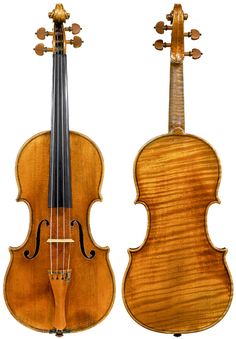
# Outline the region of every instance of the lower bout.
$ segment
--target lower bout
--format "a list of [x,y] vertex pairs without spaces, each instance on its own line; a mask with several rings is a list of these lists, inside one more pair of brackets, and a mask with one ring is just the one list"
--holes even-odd
[[179,333],[183,334],[201,331],[209,328],[213,326],[222,319],[227,312],[230,306],[232,298],[232,284],[229,276],[226,274],[225,278],[217,283],[214,280],[210,281],[201,280],[201,277],[196,278],[192,285],[188,285],[168,284],[168,278],[162,285],[150,279],[150,283],[143,285],[135,279],[129,279],[129,274],[126,278],[123,291],[125,305],[131,317],[142,326],[153,331],[172,334]]
[[[71,274],[71,279],[68,285],[65,301],[65,313],[66,323],[65,332],[82,331],[95,325],[103,319],[108,313],[113,303],[115,286],[114,288],[113,276],[108,262],[105,262],[102,268],[96,265],[84,265],[88,267],[73,267]],[[10,312],[19,322],[28,327],[38,331],[47,332],[53,331],[53,326],[56,304],[49,279],[47,270],[40,270],[34,267],[36,269],[26,270],[19,278],[13,263],[9,268],[5,281],[5,300]]]

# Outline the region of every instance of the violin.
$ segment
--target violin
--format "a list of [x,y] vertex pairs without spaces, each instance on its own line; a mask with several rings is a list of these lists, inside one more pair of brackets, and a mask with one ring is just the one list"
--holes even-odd
[[[53,31],[49,32],[42,28],[36,32],[38,39],[43,39],[48,36],[52,36],[52,48],[48,48],[39,43],[35,48],[36,55],[42,55],[46,52],[53,52],[52,108],[51,131],[40,133],[34,136],[25,143],[19,153],[16,163],[16,177],[19,190],[18,201],[23,201],[28,205],[30,214],[30,226],[26,240],[20,247],[10,247],[11,259],[5,278],[5,300],[10,311],[17,320],[28,327],[38,331],[54,333],[59,336],[69,332],[79,331],[92,327],[102,320],[108,313],[113,303],[115,287],[112,270],[108,258],[109,248],[97,246],[90,232],[89,217],[90,208],[95,201],[101,200],[100,192],[103,172],[103,159],[98,147],[88,137],[76,132],[69,131],[69,120],[67,82],[67,61],[66,48],[68,43],[77,48],[82,45],[82,39],[77,35],[80,31],[80,25],[74,24],[70,27],[64,27],[64,23],[70,17],[61,4],[57,4],[55,8],[48,16],[54,21]],[[76,36],[72,39],[67,41],[66,32],[71,32]]]
[[165,25],[163,21],[157,23],[155,27],[156,31],[161,34],[167,30],[171,30],[171,43],[165,43],[161,40],[157,40],[154,45],[157,50],[161,50],[165,47],[170,47],[170,80],[169,103],[169,128],[168,133],[150,141],[138,153],[134,167],[134,174],[137,193],[137,203],[141,203],[146,207],[148,214],[148,228],[145,240],[141,246],[135,249],[129,249],[129,262],[124,279],[123,290],[124,303],[131,317],[137,322],[148,329],[159,332],[172,334],[179,336],[184,333],[196,332],[207,329],[221,320],[226,313],[230,305],[232,297],[232,282],[225,258],[227,250],[214,247],[209,237],[207,229],[207,212],[211,204],[215,202],[219,203],[218,196],[218,191],[221,175],[220,162],[213,148],[205,140],[185,132],[183,69],[183,63],[185,56],[190,56],[194,59],[198,59],[202,54],[198,49],[194,49],[190,52],[185,52],[184,45],[184,37],[191,37],[194,41],[200,37],[199,31],[194,29],[188,33],[184,33],[184,22],[189,16],[183,12],[181,4],[175,4],[172,12],[166,16],[171,25]]

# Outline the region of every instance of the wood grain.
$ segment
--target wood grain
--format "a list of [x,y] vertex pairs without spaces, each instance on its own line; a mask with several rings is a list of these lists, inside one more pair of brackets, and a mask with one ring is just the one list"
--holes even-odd
[[171,39],[171,47],[170,51],[171,61],[174,63],[182,63],[184,59],[184,19],[185,15],[182,8],[181,4],[175,4],[172,12],[171,13],[172,30]]
[[214,202],[218,202],[217,193],[220,177],[220,166],[219,161],[213,149],[205,141],[190,135],[165,135],[150,142],[139,152],[135,166],[135,178],[138,195],[137,201],[145,205],[148,211],[149,221],[148,229],[145,241],[139,248],[130,250],[130,259],[123,285],[123,295],[125,304],[129,313],[137,322],[151,330],[167,333],[184,333],[200,331],[212,326],[224,316],[229,307],[232,297],[232,282],[225,261],[226,249],[219,249],[214,247],[211,242],[207,231],[206,218],[209,206]]
[[[48,204],[49,161],[50,145],[50,132],[45,132],[30,139],[23,147],[18,157],[16,165],[16,172],[19,189],[18,201],[23,201],[27,203],[30,213],[30,224],[28,236],[23,244],[16,248],[11,248],[11,261],[5,279],[5,298],[9,309],[15,318],[25,325],[34,329],[47,332],[53,328],[54,316],[54,298],[48,275],[50,267],[49,243],[47,241],[50,237],[49,228],[44,223],[41,230],[41,238],[39,254],[32,260],[25,259],[24,251],[29,250],[32,254],[35,248],[36,234],[40,221],[46,219],[50,220],[50,211]],[[71,236],[74,241],[71,245],[71,279],[66,296],[66,329],[70,331],[79,331],[95,325],[107,315],[112,305],[114,296],[114,283],[113,274],[108,259],[108,248],[101,248],[95,243],[90,232],[89,219],[89,211],[94,201],[101,199],[100,194],[103,166],[101,155],[94,143],[81,134],[70,132],[71,157],[72,199],[71,220],[78,219],[83,228],[85,250],[89,253],[92,249],[97,253],[91,261],[81,254],[79,230],[75,225],[71,231]]]
[[169,99],[169,126],[168,131],[171,132],[178,130],[184,132],[185,128],[185,124],[184,103],[184,92],[183,69],[183,63],[178,64],[171,62],[170,65],[170,76]]

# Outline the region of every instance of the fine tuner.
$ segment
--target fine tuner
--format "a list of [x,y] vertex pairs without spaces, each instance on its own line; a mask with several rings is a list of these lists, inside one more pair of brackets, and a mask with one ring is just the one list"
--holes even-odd
[[[60,41],[63,46],[63,50],[65,53],[66,49],[66,44],[73,45],[74,48],[79,48],[82,44],[83,43],[82,39],[78,36],[75,34],[79,34],[82,29],[79,24],[75,23],[74,22],[71,26],[63,28],[63,36],[61,37],[61,41]],[[52,32],[48,31],[43,27],[42,27],[37,30],[36,35],[38,39],[43,40],[48,36],[52,36],[53,40],[52,47],[46,47],[41,43],[36,45],[34,49],[36,54],[40,56],[44,55],[45,52],[51,52],[55,53],[57,51],[58,47],[58,43],[59,39],[56,32]],[[74,35],[75,35],[73,39],[66,40],[65,32],[70,32]],[[69,13],[66,13],[66,15],[64,15],[60,18],[61,22],[65,22],[69,17]],[[49,17],[53,19],[54,19],[54,12],[50,13],[49,12]]]
[[[168,30],[172,30],[172,26],[170,25],[165,25],[164,21],[159,21],[154,28],[158,34],[163,34],[165,30],[166,31]],[[196,29],[191,29],[191,31],[189,32],[183,33],[183,37],[189,37],[193,40],[198,40],[201,35],[201,33]],[[200,58],[202,54],[200,50],[195,48],[188,52],[184,52],[184,56],[190,56],[194,59],[198,59]],[[156,40],[154,44],[152,45],[158,50],[163,50],[163,48],[170,47],[172,46],[171,43],[167,43],[162,40]],[[171,22],[172,25],[173,19],[173,13],[171,13],[166,15],[167,20]],[[184,20],[187,20],[188,16],[185,12],[184,16]]]

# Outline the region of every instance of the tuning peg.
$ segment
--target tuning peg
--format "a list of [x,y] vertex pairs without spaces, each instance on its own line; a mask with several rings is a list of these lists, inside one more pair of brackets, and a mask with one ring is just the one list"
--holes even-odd
[[190,56],[194,59],[199,59],[203,53],[198,49],[192,49],[192,51],[186,52],[183,54],[186,56]]
[[162,34],[163,34],[165,30],[172,30],[172,26],[165,25],[163,21],[159,21],[161,22],[158,22],[154,28],[157,32],[157,33]]
[[79,34],[79,33],[82,29],[79,24],[75,23],[73,23],[70,27],[66,27],[65,30],[65,31],[69,31],[73,33],[71,34]]
[[152,45],[158,50],[163,50],[163,48],[170,47],[171,45],[170,43],[166,43],[162,41],[164,40],[158,40]]
[[[172,22],[173,20],[173,12],[171,12],[171,13],[166,15],[166,18],[167,20]],[[186,13],[184,13],[184,20],[187,20],[188,18],[188,14]]]
[[35,53],[40,56],[44,55],[45,52],[53,52],[53,48],[48,48],[43,45],[45,44],[38,44],[34,49]]
[[188,18],[188,14],[186,13],[184,13],[184,20],[187,20]]
[[68,40],[66,40],[66,43],[69,44],[73,45],[73,47],[78,48],[82,45],[83,41],[82,40],[79,36],[75,36],[74,39]]
[[171,22],[173,21],[173,14],[171,11],[171,13],[166,15],[166,19]]
[[184,33],[184,36],[187,37],[191,37],[192,40],[198,40],[201,35],[201,34],[198,30],[194,29],[193,28],[190,32]]
[[51,32],[46,31],[44,27],[40,27],[42,28],[39,28],[35,34],[37,35],[38,39],[43,40],[44,40],[46,36],[51,36],[54,34]]

